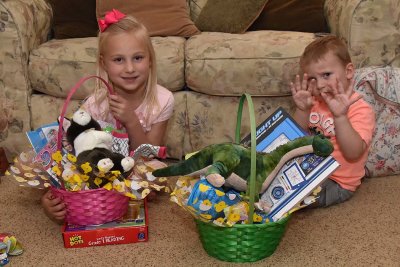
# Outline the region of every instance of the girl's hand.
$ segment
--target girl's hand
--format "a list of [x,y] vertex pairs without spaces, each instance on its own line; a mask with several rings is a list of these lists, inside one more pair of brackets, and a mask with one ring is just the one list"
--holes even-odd
[[51,219],[55,221],[60,224],[62,224],[65,218],[66,214],[66,207],[64,202],[59,198],[54,196],[50,190],[49,190],[41,197],[41,202],[47,216]]
[[126,125],[129,120],[135,115],[135,107],[133,107],[131,103],[126,100],[126,99],[119,95],[109,95],[109,104],[110,110],[114,117],[116,119],[122,123],[124,125]]
[[297,108],[303,111],[307,111],[310,110],[313,104],[313,100],[312,91],[316,89],[316,82],[313,78],[309,83],[308,80],[308,74],[304,73],[302,82],[300,79],[299,75],[296,75],[295,82],[291,82],[290,85],[292,96]]
[[339,118],[337,117],[346,116],[349,108],[352,104],[359,100],[362,96],[361,95],[355,98],[351,99],[351,97],[353,94],[353,90],[355,81],[352,79],[348,87],[344,88],[343,84],[336,78],[336,82],[333,88],[328,92],[321,92],[321,95],[334,117]]

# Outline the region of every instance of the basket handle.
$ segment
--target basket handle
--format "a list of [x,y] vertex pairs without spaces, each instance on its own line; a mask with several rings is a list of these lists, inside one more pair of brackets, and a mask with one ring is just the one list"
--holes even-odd
[[236,127],[235,138],[235,142],[239,144],[240,142],[240,135],[242,115],[244,100],[247,100],[250,120],[251,136],[251,159],[250,174],[250,178],[248,182],[247,193],[249,196],[249,223],[252,224],[253,222],[254,207],[256,183],[255,177],[256,173],[256,131],[254,111],[254,106],[251,97],[247,92],[241,96],[238,109]]
[[[114,94],[114,92],[112,88],[108,82],[99,76],[95,75],[91,75],[91,76],[84,77],[82,78],[71,88],[65,101],[60,115],[60,119],[58,132],[57,145],[57,150],[61,150],[62,146],[62,142],[63,127],[64,117],[69,103],[73,95],[82,84],[86,81],[92,78],[96,78],[103,82],[107,89],[110,95]],[[120,129],[121,125],[119,121],[117,119],[116,123],[117,128]]]

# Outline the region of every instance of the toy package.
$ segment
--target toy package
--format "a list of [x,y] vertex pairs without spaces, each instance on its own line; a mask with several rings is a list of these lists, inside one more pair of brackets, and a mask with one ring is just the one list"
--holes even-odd
[[62,234],[65,248],[77,248],[108,245],[123,244],[142,242],[146,242],[148,239],[148,217],[146,200],[130,200],[127,211],[122,218],[114,221],[99,225],[88,225],[84,226],[68,224],[66,223],[62,228]]
[[17,256],[23,253],[23,249],[21,244],[16,238],[16,237],[10,234],[6,233],[0,233],[0,266],[3,266],[9,263],[10,260],[8,256]]

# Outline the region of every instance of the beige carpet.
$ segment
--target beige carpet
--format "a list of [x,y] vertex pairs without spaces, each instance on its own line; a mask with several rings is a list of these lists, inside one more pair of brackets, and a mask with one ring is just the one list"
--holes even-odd
[[188,214],[175,204],[169,201],[168,195],[163,195],[149,205],[150,224],[149,229],[149,241],[144,243],[73,249],[64,249],[59,226],[50,221],[44,214],[39,203],[40,191],[27,188],[20,188],[10,179],[3,177],[0,186],[0,232],[8,232],[14,234],[23,245],[25,251],[21,256],[10,257],[10,266],[212,266],[235,266],[240,265],[249,266],[400,266],[400,199],[399,195],[400,177],[392,176],[365,180],[358,192],[350,201],[330,208],[297,212],[290,221],[286,232],[276,252],[270,257],[252,264],[237,264],[222,262],[207,255],[201,245],[194,222]]

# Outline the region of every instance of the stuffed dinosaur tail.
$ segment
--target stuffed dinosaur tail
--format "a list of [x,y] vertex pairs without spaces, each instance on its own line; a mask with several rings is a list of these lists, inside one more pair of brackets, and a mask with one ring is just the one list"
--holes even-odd
[[222,175],[227,174],[226,168],[228,168],[236,161],[231,159],[236,157],[235,156],[239,157],[239,154],[244,152],[241,150],[248,150],[240,145],[229,143],[221,143],[219,144],[214,144],[207,146],[194,154],[188,159],[168,167],[156,170],[152,174],[156,177],[164,177],[182,175],[199,175],[203,174],[208,175],[208,171],[213,170]]
[[188,160],[160,169],[158,169],[152,172],[152,174],[156,177],[164,177],[182,175],[186,175],[194,172],[199,170],[203,168],[197,161],[188,159]]
[[297,138],[282,145],[277,147],[276,149],[270,152],[270,154],[275,162],[277,162],[285,155],[294,149],[309,145],[311,145],[313,150],[312,152],[319,156],[325,157],[330,155],[333,151],[333,146],[329,139],[322,135],[316,135],[314,136],[306,136]]

